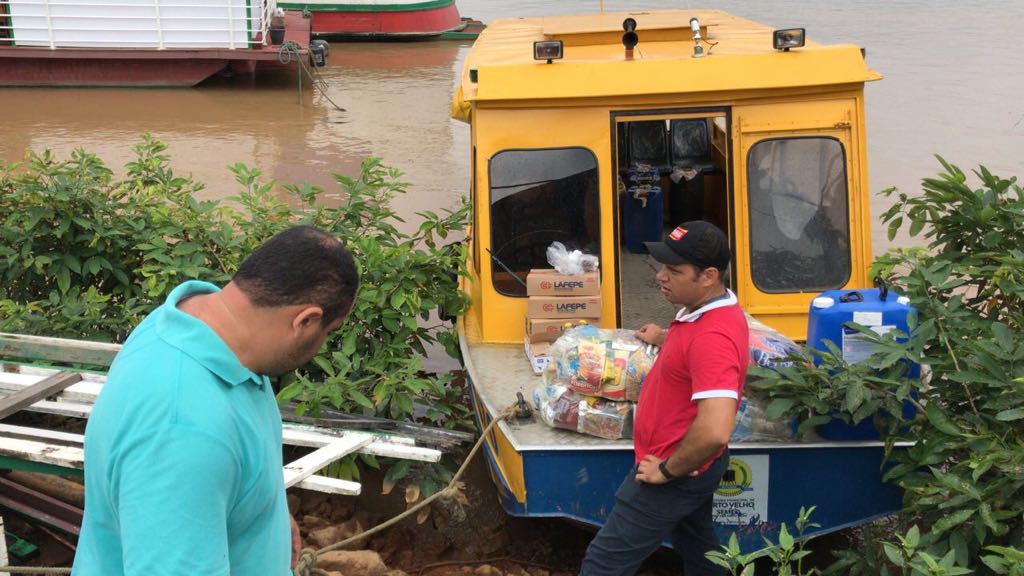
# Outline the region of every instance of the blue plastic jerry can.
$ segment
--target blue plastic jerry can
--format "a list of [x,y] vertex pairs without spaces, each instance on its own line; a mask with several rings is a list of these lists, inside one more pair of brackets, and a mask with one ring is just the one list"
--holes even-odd
[[[860,324],[879,334],[883,334],[898,331],[905,335],[910,333],[910,319],[918,313],[906,297],[889,290],[882,284],[879,288],[827,291],[812,300],[808,320],[807,346],[819,350],[828,351],[825,341],[831,341],[841,353],[843,359],[849,364],[865,362],[874,351],[874,344],[862,333],[850,327],[849,323]],[[865,440],[878,438],[877,432],[869,419],[855,426],[850,426],[838,420],[833,421],[817,428],[817,432],[823,437],[835,440]],[[908,378],[919,378],[921,365],[915,363],[910,366],[907,374]],[[903,413],[904,418],[912,418],[914,414],[913,404],[905,403]]]

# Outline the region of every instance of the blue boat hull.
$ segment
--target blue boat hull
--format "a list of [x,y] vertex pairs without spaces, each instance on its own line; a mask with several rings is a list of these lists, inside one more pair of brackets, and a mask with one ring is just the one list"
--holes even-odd
[[[884,446],[876,442],[824,442],[813,444],[736,444],[732,446],[730,471],[716,495],[716,528],[723,543],[735,532],[743,549],[748,552],[764,546],[763,536],[775,541],[782,522],[788,524],[791,532],[800,507],[817,506],[812,518],[820,527],[807,531],[808,535],[822,534],[861,524],[901,509],[902,492],[896,487],[882,482]],[[606,521],[614,502],[614,493],[633,466],[633,451],[626,442],[616,448],[596,449],[585,446],[575,449],[561,445],[553,449],[523,449],[509,455],[508,431],[495,426],[486,445],[489,469],[503,507],[510,515],[536,517],[563,517],[599,527]],[[482,430],[490,421],[490,415],[474,389],[473,398],[477,423]]]

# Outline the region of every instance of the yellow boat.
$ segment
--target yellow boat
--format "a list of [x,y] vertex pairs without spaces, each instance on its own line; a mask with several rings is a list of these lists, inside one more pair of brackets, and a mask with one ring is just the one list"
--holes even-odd
[[[458,325],[478,423],[484,427],[521,393],[528,398],[539,383],[524,351],[525,277],[529,269],[549,267],[544,250],[555,240],[601,258],[601,327],[635,328],[649,321],[665,325],[677,312],[660,296],[653,281],[655,264],[643,251],[643,241],[656,239],[680,222],[701,218],[727,231],[735,255],[729,277],[743,309],[795,340],[805,340],[810,299],[824,290],[867,286],[871,254],[864,96],[864,84],[882,77],[866,65],[864,50],[854,45],[821,45],[805,39],[803,29],[779,30],[719,11],[679,10],[499,20],[487,26],[467,56],[451,114],[471,125],[472,213],[469,277],[462,285],[473,303]],[[822,533],[859,523],[900,508],[900,492],[880,480],[881,445],[877,442],[820,442],[733,444],[734,464],[715,510],[723,532],[738,531],[746,546],[757,546],[783,522],[792,523],[801,505],[815,505]],[[611,507],[613,492],[633,462],[630,440],[609,441],[549,428],[535,418],[498,424],[487,442],[491,470],[505,508],[512,514],[567,517],[600,525]]]

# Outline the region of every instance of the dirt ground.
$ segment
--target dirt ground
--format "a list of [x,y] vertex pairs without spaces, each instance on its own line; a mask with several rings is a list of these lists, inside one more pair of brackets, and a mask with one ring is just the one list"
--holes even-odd
[[[480,459],[472,463],[465,477],[467,505],[461,510],[449,511],[448,507],[435,505],[427,519],[420,524],[411,516],[384,533],[371,537],[354,548],[377,552],[387,569],[413,575],[475,574],[479,576],[568,576],[576,574],[586,547],[593,535],[591,530],[564,520],[509,517],[499,504],[495,490]],[[405,510],[405,500],[398,494],[380,495],[380,477],[363,477],[363,494],[357,498],[332,497],[300,490],[293,490],[289,501],[299,521],[305,545],[319,547],[348,537],[356,529],[381,523]],[[670,552],[656,554],[639,572],[639,576],[663,576],[680,573],[681,569]],[[344,576],[377,576],[372,570],[361,574],[344,572]]]

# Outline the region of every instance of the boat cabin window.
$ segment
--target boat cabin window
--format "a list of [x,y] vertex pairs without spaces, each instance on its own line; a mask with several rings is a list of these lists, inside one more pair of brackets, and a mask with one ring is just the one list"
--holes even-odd
[[563,243],[569,250],[578,249],[587,254],[600,255],[599,218],[599,184],[597,159],[593,152],[584,148],[562,148],[558,149],[508,150],[495,154],[489,161],[491,237],[490,255],[494,288],[500,293],[512,296],[526,296],[525,277],[531,268],[550,268],[546,255],[547,248],[555,241]]
[[846,284],[851,274],[851,264],[846,159],[842,144],[834,138],[820,137],[763,140],[754,145],[748,154],[748,186],[750,213],[751,271],[754,285],[763,292],[778,293],[817,291],[839,288]]

